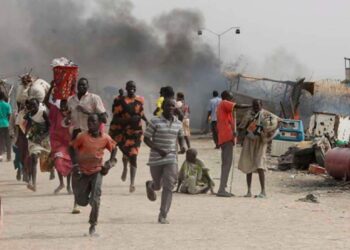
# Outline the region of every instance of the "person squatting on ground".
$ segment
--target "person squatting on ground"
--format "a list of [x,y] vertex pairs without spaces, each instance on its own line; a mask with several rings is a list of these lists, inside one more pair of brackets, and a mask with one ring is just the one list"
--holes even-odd
[[184,138],[186,142],[188,150],[190,147],[191,149],[190,142],[190,134],[191,136],[190,129],[190,110],[189,106],[185,101],[185,97],[183,93],[182,92],[178,92],[177,94],[177,98],[176,107],[182,111],[183,117],[183,121],[182,119],[184,134]]
[[[89,223],[90,223],[89,234],[94,235],[98,219],[100,203],[102,180],[102,175],[107,174],[109,169],[115,164],[115,158],[117,150],[115,146],[115,143],[109,135],[100,131],[100,122],[98,114],[92,114],[88,116],[88,131],[81,132],[74,141],[71,142],[74,149],[72,158],[73,166],[73,172],[72,181],[75,200],[79,206],[84,206],[91,205],[91,209]],[[103,165],[104,150],[106,149],[111,152],[110,160],[106,161]]]
[[233,114],[235,108],[248,108],[252,106],[243,104],[240,105],[233,102],[233,98],[232,93],[227,91],[223,91],[221,95],[222,99],[220,103],[217,108],[217,120],[218,140],[218,144],[221,148],[221,170],[220,185],[216,196],[223,197],[231,197],[235,195],[226,191],[227,183],[230,171],[232,166],[233,160],[233,149],[235,145],[236,136],[235,133],[235,118]]
[[[24,118],[28,121],[26,133],[28,140],[28,149],[31,160],[31,164],[29,174],[29,182],[27,188],[33,191],[36,191],[37,164],[40,158],[47,160],[50,152],[49,129],[50,125],[46,106],[39,102],[38,99],[33,98],[26,102],[26,105],[28,112]],[[44,160],[40,160],[40,164],[45,164]]]
[[[80,132],[88,131],[87,121],[90,114],[98,114],[101,121],[104,125],[107,121],[107,114],[105,108],[101,99],[98,95],[88,92],[89,86],[88,79],[84,78],[79,78],[77,86],[77,91],[76,95],[69,97],[67,103],[71,118],[71,122],[73,127],[72,140],[74,140]],[[72,213],[76,214],[80,213],[79,208],[78,210],[77,206],[75,202]],[[71,146],[69,150],[72,159],[73,150]]]
[[141,138],[143,133],[142,126],[142,119],[148,122],[145,116],[143,107],[144,103],[144,99],[141,97],[136,95],[136,85],[134,81],[127,81],[126,86],[127,96],[118,96],[115,100],[112,108],[113,116],[110,126],[109,134],[117,143],[120,150],[123,154],[123,170],[121,178],[125,182],[127,175],[127,169],[128,161],[130,164],[130,185],[129,190],[131,193],[135,191],[135,181],[137,166],[137,158],[141,144]]
[[183,135],[182,122],[178,120],[176,116],[174,116],[175,108],[176,103],[174,99],[165,99],[162,105],[163,112],[162,116],[152,118],[146,129],[144,136],[144,141],[147,146],[151,148],[148,165],[150,166],[150,171],[152,178],[152,180],[146,182],[146,190],[148,199],[152,201],[156,201],[156,195],[155,191],[159,190],[163,188],[161,198],[160,214],[159,212],[158,222],[162,224],[168,224],[167,216],[172,202],[172,191],[176,185],[178,168],[177,157],[177,140],[179,140],[180,148],[180,154],[185,152]]
[[10,118],[12,113],[12,109],[10,104],[7,102],[5,93],[2,91],[0,91],[0,161],[2,161],[4,152],[6,152],[7,157],[7,161],[11,161],[11,141],[9,128],[10,124]]
[[218,140],[217,121],[217,113],[216,115],[218,105],[219,105],[222,100],[219,96],[218,91],[214,90],[213,93],[213,98],[211,99],[210,100],[208,107],[208,114],[207,118],[210,123],[211,130],[214,143],[215,143],[215,149],[219,149],[220,148],[218,144]]
[[262,100],[254,99],[252,105],[252,110],[248,111],[239,125],[239,129],[245,130],[245,135],[242,149],[238,165],[238,168],[246,175],[248,190],[245,197],[252,197],[251,188],[252,178],[252,174],[256,172],[258,173],[262,192],[254,197],[261,198],[266,198],[265,183],[265,174],[266,168],[265,163],[266,151],[268,142],[272,140],[278,127],[278,125],[281,119],[275,115],[263,109],[262,108]]
[[179,174],[178,181],[178,185],[176,191],[177,192],[193,194],[207,193],[210,190],[213,195],[213,191],[214,183],[209,175],[209,169],[205,168],[204,164],[201,160],[197,158],[198,151],[192,148],[187,150],[186,155],[186,159],[182,165]]

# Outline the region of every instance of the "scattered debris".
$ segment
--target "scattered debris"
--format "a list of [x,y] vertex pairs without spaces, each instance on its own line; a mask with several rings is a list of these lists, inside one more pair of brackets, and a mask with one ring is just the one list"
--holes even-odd
[[303,198],[298,199],[297,201],[307,202],[312,203],[320,203],[318,197],[314,194],[311,193],[307,195]]
[[320,175],[325,174],[327,173],[325,168],[320,166],[317,164],[310,164],[309,167],[308,172],[311,174]]
[[281,171],[285,171],[293,168],[301,170],[308,170],[310,164],[316,163],[321,167],[325,166],[325,156],[326,152],[331,149],[331,145],[327,137],[323,136],[322,138],[318,138],[313,141],[305,141],[301,142],[295,146],[289,148],[287,152],[282,155],[278,158],[278,167]]

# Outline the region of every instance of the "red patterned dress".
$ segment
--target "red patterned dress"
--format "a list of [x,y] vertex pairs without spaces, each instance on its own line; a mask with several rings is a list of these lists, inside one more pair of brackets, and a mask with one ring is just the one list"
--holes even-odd
[[[113,117],[110,126],[109,134],[116,142],[119,148],[123,153],[125,155],[129,157],[138,155],[139,150],[141,143],[141,138],[143,134],[141,118],[143,117],[144,113],[144,109],[143,107],[144,101],[143,97],[135,96],[134,98],[124,97],[119,97],[115,98],[112,109]],[[132,122],[125,124],[119,120],[128,119],[134,116],[138,116],[139,118]]]

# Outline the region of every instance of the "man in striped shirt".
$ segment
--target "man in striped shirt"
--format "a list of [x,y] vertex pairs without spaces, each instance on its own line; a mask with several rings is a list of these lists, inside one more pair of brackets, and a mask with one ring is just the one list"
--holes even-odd
[[150,122],[144,134],[144,143],[151,148],[151,150],[148,165],[149,165],[152,178],[152,181],[147,181],[146,186],[147,196],[149,200],[154,201],[156,200],[156,195],[155,191],[160,190],[163,186],[161,201],[160,213],[157,221],[162,224],[167,224],[169,223],[166,218],[170,208],[172,200],[172,191],[175,186],[177,179],[178,168],[177,157],[177,139],[179,139],[180,148],[180,153],[185,153],[184,140],[183,135],[182,122],[177,119],[174,115],[175,107],[176,103],[174,99],[165,99],[162,105],[163,113],[160,117],[154,117]]

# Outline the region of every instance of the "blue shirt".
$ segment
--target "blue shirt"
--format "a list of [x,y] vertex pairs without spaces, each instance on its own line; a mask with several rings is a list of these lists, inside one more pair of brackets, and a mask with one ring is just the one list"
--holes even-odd
[[10,104],[2,100],[0,100],[0,128],[4,128],[9,127],[9,121],[8,117],[12,112]]
[[217,113],[216,115],[217,108],[220,103],[223,100],[219,97],[215,97],[211,99],[209,103],[208,111],[212,112],[211,113],[211,121],[217,121]]

